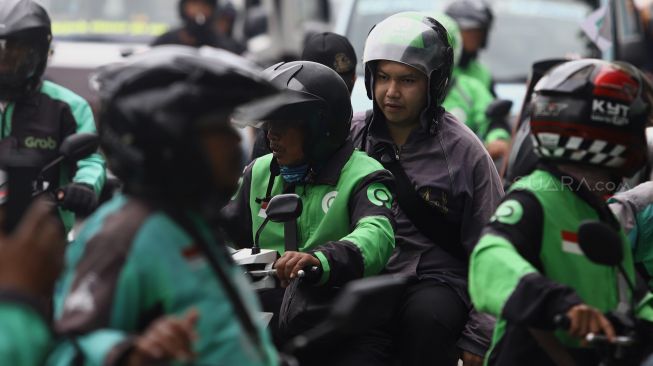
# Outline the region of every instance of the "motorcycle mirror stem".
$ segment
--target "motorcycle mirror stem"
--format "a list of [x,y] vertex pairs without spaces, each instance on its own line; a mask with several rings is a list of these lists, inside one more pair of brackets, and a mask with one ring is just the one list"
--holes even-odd
[[260,236],[263,230],[270,220],[270,218],[266,217],[263,222],[259,227],[256,233],[254,242],[252,247],[251,248],[251,254],[259,254],[261,250],[259,243],[260,239]]

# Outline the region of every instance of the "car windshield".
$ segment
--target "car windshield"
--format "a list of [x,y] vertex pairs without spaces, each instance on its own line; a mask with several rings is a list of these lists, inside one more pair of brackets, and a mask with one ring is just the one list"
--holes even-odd
[[583,57],[592,56],[589,40],[582,32],[580,24],[592,10],[586,3],[572,1],[532,0],[497,0],[492,3],[495,14],[495,20],[489,41],[488,48],[480,54],[481,61],[488,66],[497,81],[525,81],[531,64],[536,61],[550,58],[571,57]]
[[[491,70],[497,81],[525,81],[532,62],[548,58],[571,56],[588,56],[590,52],[587,38],[581,34],[580,23],[591,11],[590,7],[581,1],[527,0],[494,0],[492,4],[495,15],[495,20],[491,33],[488,49],[481,52],[481,59]],[[365,40],[371,28],[380,21],[393,14],[403,11],[442,11],[449,2],[445,0],[358,0],[353,8],[353,12],[346,32],[356,51],[357,56],[362,59]],[[363,66],[360,61],[357,70],[359,74],[363,74]]]
[[177,5],[179,0],[41,0],[41,2],[48,11],[53,21],[53,33],[55,38],[71,40],[96,41],[146,42],[178,23]]

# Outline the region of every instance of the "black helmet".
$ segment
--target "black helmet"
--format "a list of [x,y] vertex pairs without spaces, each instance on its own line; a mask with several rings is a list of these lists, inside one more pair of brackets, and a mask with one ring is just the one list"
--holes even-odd
[[[183,9],[186,2],[190,1],[188,0],[180,0],[178,4],[178,9],[180,18],[187,22],[189,21],[186,16]],[[194,0],[197,1],[201,1],[212,7],[214,10],[217,9],[218,5],[218,1],[216,0]]]
[[133,194],[168,198],[195,204],[213,191],[211,172],[200,144],[198,129],[237,133],[229,123],[229,115],[237,105],[263,97],[275,98],[279,90],[261,76],[261,70],[242,58],[226,51],[206,47],[198,49],[182,46],[162,46],[128,59],[126,63],[105,68],[96,75],[95,80],[101,91],[100,135],[102,147],[106,155],[110,169],[125,183],[126,190]]
[[561,162],[588,165],[608,170],[622,177],[631,176],[645,164],[647,157],[647,147],[645,135],[645,128],[652,118],[653,91],[650,84],[642,72],[630,64],[591,59],[584,59],[563,63],[551,69],[535,86],[530,125],[536,154],[544,161]]
[[277,104],[270,104],[261,108],[241,107],[234,115],[233,121],[242,126],[249,126],[262,127],[262,123],[278,120],[298,120],[303,122],[307,125],[304,150],[310,162],[323,162],[343,145],[349,134],[352,116],[352,108],[348,88],[340,76],[332,69],[324,65],[308,61],[296,61],[285,63],[279,63],[265,70],[265,74],[274,85],[286,89],[284,100]]
[[0,100],[13,100],[30,93],[38,88],[46,66],[52,37],[51,30],[51,22],[46,10],[33,0],[3,0],[0,9]]
[[449,43],[448,34],[445,28],[437,21],[425,13],[413,12],[403,12],[391,16],[378,23],[370,32],[365,44],[363,60],[365,64],[365,84],[369,98],[373,100],[375,66],[377,61],[386,60],[398,62],[413,67],[426,75],[429,81],[429,104],[426,110],[427,118],[432,119],[430,111],[440,106],[447,93],[447,87],[452,74],[453,66],[453,49]]

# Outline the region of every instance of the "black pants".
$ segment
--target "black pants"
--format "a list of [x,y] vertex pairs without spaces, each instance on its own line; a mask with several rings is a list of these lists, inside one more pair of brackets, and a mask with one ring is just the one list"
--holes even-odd
[[394,313],[394,318],[387,323],[345,343],[337,350],[331,353],[332,359],[324,364],[353,366],[366,365],[411,365],[456,366],[459,356],[459,351],[456,344],[468,319],[469,309],[452,288],[436,280],[422,280],[408,287]]
[[435,280],[423,280],[408,288],[404,298],[398,310],[395,325],[396,334],[395,339],[396,355],[401,365],[430,365],[455,366],[459,357],[459,352],[456,345],[467,321],[469,309],[452,288]]

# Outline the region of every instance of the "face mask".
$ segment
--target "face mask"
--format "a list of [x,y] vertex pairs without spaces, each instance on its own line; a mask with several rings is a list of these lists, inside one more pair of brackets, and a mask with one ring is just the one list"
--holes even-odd
[[307,174],[309,168],[308,164],[303,164],[303,165],[291,167],[289,166],[280,166],[280,174],[284,180],[288,183],[298,183],[303,181]]
[[463,50],[461,56],[459,63],[459,66],[463,68],[467,67],[471,61],[475,60],[477,57],[478,52],[470,52]]

